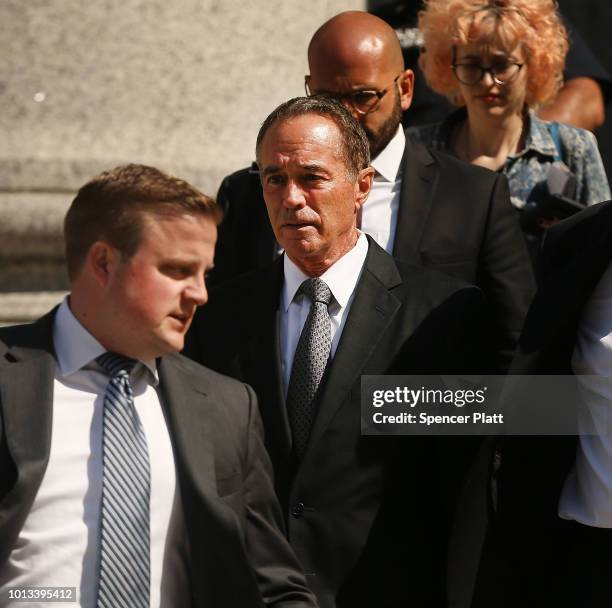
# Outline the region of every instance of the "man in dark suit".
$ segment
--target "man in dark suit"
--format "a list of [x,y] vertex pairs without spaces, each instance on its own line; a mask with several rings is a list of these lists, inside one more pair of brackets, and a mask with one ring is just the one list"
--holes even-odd
[[456,501],[475,443],[427,437],[361,437],[360,379],[363,374],[466,372],[474,370],[485,303],[479,290],[446,275],[395,260],[356,227],[357,217],[371,186],[373,170],[369,165],[369,145],[361,127],[339,103],[326,97],[302,97],[285,102],[265,120],[258,137],[257,153],[265,200],[276,238],[286,253],[267,268],[233,279],[213,290],[209,304],[197,314],[188,337],[187,352],[211,367],[252,383],[261,403],[267,446],[273,462],[276,488],[287,519],[287,534],[321,607],[444,606],[446,599],[446,549]]
[[[548,230],[540,258],[541,278],[540,287],[528,314],[511,374],[574,375],[575,382],[567,384],[567,403],[573,404],[578,417],[578,431],[582,433],[594,423],[597,434],[582,434],[578,436],[508,437],[502,445],[500,470],[498,474],[499,502],[497,528],[497,547],[506,562],[504,605],[539,606],[547,605],[597,608],[610,605],[610,582],[612,575],[611,541],[612,467],[609,419],[612,402],[612,350],[611,346],[612,310],[612,201],[588,208]],[[530,399],[544,400],[546,395],[521,394],[511,400],[512,407],[532,408]]]
[[47,588],[82,606],[177,607],[312,607],[316,605],[284,535],[255,396],[249,387],[204,368],[178,354],[196,308],[208,299],[203,276],[212,263],[219,211],[214,202],[187,183],[147,166],[129,165],[102,174],[80,189],[66,216],[65,235],[71,293],[58,308],[31,325],[1,328],[0,340],[0,604],[39,598],[45,606],[44,595],[27,595],[29,587]]
[[[361,124],[368,137],[373,166],[376,170],[372,191],[359,219],[360,227],[393,257],[438,270],[479,286],[490,301],[497,369],[505,370],[511,359],[534,288],[530,263],[516,215],[510,205],[507,183],[504,176],[466,164],[450,156],[431,151],[405,137],[400,124],[402,112],[410,107],[413,87],[413,72],[405,69],[398,39],[391,27],[379,18],[364,12],[347,12],[338,15],[322,25],[312,38],[308,51],[310,75],[305,78],[308,93],[326,93],[337,97]],[[256,165],[227,176],[219,189],[218,200],[227,212],[221,227],[212,279],[215,284],[244,272],[266,266],[279,251],[265,209],[258,171]]]

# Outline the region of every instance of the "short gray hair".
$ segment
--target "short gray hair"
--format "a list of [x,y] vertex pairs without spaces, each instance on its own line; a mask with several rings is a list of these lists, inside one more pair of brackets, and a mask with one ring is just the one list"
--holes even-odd
[[355,179],[360,171],[370,165],[370,156],[369,143],[365,133],[356,119],[335,99],[326,95],[315,95],[310,97],[297,97],[285,102],[272,111],[262,124],[257,137],[256,146],[256,154],[258,161],[260,145],[267,131],[277,122],[304,115],[313,114],[330,118],[337,126],[341,136],[342,156],[348,174],[351,179]]

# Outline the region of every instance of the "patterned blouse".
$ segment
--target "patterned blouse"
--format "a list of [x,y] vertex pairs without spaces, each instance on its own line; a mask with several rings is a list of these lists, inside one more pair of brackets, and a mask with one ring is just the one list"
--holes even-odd
[[[548,128],[549,123],[538,118],[532,111],[527,114],[528,131],[524,149],[514,155],[509,156],[505,164],[500,170],[508,177],[512,205],[520,209],[528,202],[537,198],[545,184],[549,169],[557,154],[555,143]],[[587,206],[612,198],[608,182],[595,137],[591,132],[559,123],[559,136],[561,144],[561,158],[577,179],[576,200]],[[455,127],[467,117],[466,108],[460,108],[440,123],[411,128],[407,130],[408,135],[434,149],[453,154],[449,146]]]

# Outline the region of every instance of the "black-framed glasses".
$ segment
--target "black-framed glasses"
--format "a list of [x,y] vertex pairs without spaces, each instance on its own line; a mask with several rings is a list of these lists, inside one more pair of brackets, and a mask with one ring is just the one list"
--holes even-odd
[[318,94],[323,94],[328,95],[338,100],[339,102],[352,108],[360,115],[365,115],[375,110],[378,106],[380,102],[387,93],[397,82],[401,75],[395,76],[395,78],[390,86],[382,90],[369,89],[365,90],[358,90],[351,92],[342,94],[338,94],[326,91],[311,91],[309,85],[309,76],[305,76],[305,92],[308,97]]
[[487,67],[481,65],[473,62],[457,63],[453,63],[451,67],[457,79],[463,84],[467,86],[473,86],[481,81],[486,73],[490,74],[493,81],[498,85],[503,86],[513,81],[518,75],[524,64],[516,62],[506,61],[498,61]]

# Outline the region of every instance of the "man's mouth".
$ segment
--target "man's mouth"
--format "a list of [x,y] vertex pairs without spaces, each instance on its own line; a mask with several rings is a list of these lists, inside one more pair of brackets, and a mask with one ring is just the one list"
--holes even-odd
[[288,228],[296,229],[308,227],[312,227],[314,225],[310,222],[306,221],[295,221],[293,222],[287,222],[283,224],[283,227]]
[[170,314],[169,316],[174,319],[178,321],[181,325],[185,326],[189,325],[190,322],[192,317],[192,314],[179,313],[174,313],[176,314]]

